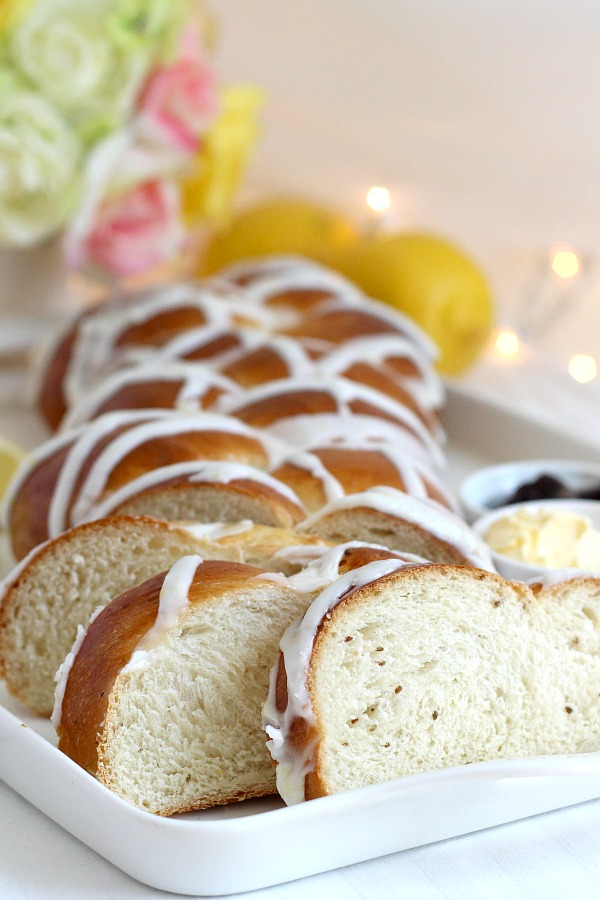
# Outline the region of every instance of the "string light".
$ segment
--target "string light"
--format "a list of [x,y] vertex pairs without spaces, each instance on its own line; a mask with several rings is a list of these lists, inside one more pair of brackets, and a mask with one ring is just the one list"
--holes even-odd
[[582,384],[587,383],[593,380],[597,377],[597,365],[595,360],[592,356],[585,354],[574,354],[569,361],[568,368],[569,373],[574,380]]
[[391,198],[389,190],[387,188],[379,186],[373,186],[367,191],[366,200],[367,205],[373,212],[380,213],[387,211],[391,205]]
[[554,251],[551,257],[551,266],[552,270],[560,279],[567,280],[579,274],[581,267],[580,257],[573,251],[566,248],[562,248]]
[[521,342],[519,337],[516,332],[508,330],[503,330],[497,333],[495,341],[495,347],[497,352],[503,359],[508,360],[516,358],[519,354],[521,350]]

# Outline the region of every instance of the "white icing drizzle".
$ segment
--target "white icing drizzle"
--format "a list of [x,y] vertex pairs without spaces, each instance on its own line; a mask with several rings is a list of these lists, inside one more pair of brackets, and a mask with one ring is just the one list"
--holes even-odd
[[327,545],[317,544],[300,544],[281,548],[274,553],[270,559],[274,562],[281,561],[292,565],[305,566],[314,560],[320,558],[328,549]]
[[282,464],[284,465],[288,464],[306,471],[315,479],[320,483],[326,502],[330,502],[337,499],[345,494],[344,488],[325,466],[318,456],[313,453],[305,451],[298,451],[285,458]]
[[147,358],[159,365],[168,360],[182,359],[194,351],[206,346],[222,337],[234,335],[237,345],[228,348],[198,361],[208,363],[212,365],[221,365],[225,359],[242,348],[254,346],[259,340],[264,340],[265,332],[257,328],[243,327],[227,328],[211,326],[199,326],[180,333],[160,347],[147,351]]
[[85,512],[74,524],[95,520],[109,515],[134,497],[149,489],[174,479],[184,479],[191,484],[202,482],[226,484],[234,481],[247,480],[268,487],[303,510],[303,504],[291,488],[259,469],[242,463],[231,463],[224,461],[202,461],[192,460],[160,467],[145,473],[123,485],[101,501],[87,505]]
[[[438,348],[425,332],[410,318],[397,310],[382,302],[370,297],[362,296],[361,312],[375,316],[387,324],[391,325],[401,335],[408,337],[427,357],[431,361],[436,360],[439,354]],[[317,318],[321,313],[327,314],[336,310],[347,308],[347,304],[333,300],[325,306],[319,308],[316,313]],[[357,337],[366,336],[358,334]]]
[[56,536],[69,527],[67,512],[74,487],[83,465],[98,442],[115,430],[125,425],[133,426],[140,422],[165,418],[170,415],[169,411],[157,411],[138,410],[134,411],[117,411],[104,414],[93,422],[80,427],[76,433],[76,439],[73,443],[60,470],[57,480],[54,486],[48,510],[47,531],[50,537]]
[[[354,363],[365,362],[381,369],[410,393],[418,403],[426,409],[435,409],[440,407],[444,401],[445,391],[443,383],[430,364],[429,355],[408,338],[401,335],[385,334],[354,338],[335,346],[316,362],[316,369],[326,375],[340,375]],[[407,358],[418,370],[418,375],[402,375],[385,363],[388,358]]]
[[[429,496],[428,490],[424,480],[423,471],[427,468],[414,459],[407,459],[406,454],[397,449],[381,444],[376,449],[392,463],[404,485],[405,491],[413,496],[424,499]],[[302,452],[293,454],[283,462],[303,469],[320,482],[326,497],[326,503],[330,503],[346,494],[341,484],[329,471],[321,460],[316,454],[323,448],[315,448],[314,453]],[[362,445],[355,447],[350,447],[346,445],[344,449],[368,451],[375,448]],[[436,480],[432,475],[432,482]],[[385,452],[389,449],[390,453]]]
[[303,505],[295,492],[287,485],[265,472],[247,464],[216,461],[211,461],[200,465],[197,472],[190,477],[190,482],[194,483],[204,481],[223,484],[241,480],[250,480],[263,485],[284,496],[293,503],[303,508]]
[[319,262],[299,254],[285,254],[281,253],[262,257],[253,257],[230,264],[216,275],[218,280],[237,282],[242,278],[249,283],[265,278],[284,275],[301,277],[309,275],[321,275],[336,279],[341,283],[348,283],[354,290],[359,291],[354,285]]
[[2,502],[2,527],[10,529],[10,516],[13,504],[25,481],[35,468],[70,443],[74,442],[84,429],[80,427],[69,432],[55,435],[28,453],[21,463],[9,485]]
[[158,612],[154,623],[138,643],[129,661],[121,670],[121,674],[150,665],[153,651],[160,647],[165,641],[170,630],[176,626],[182,611],[188,606],[189,592],[198,566],[202,564],[202,559],[197,555],[189,555],[177,560],[167,573],[160,592]]
[[[405,486],[406,492],[416,496],[424,498],[429,496],[426,483],[436,490],[450,509],[458,513],[458,505],[456,501],[442,483],[431,464],[427,464],[421,459],[414,456],[407,456],[406,448],[400,447],[396,444],[381,442],[375,445],[366,443],[362,440],[349,440],[344,442],[343,449],[360,452],[376,451],[387,459],[395,469]],[[313,448],[310,458],[322,450],[336,448],[335,444],[328,447],[321,444]],[[283,462],[294,461],[292,456]],[[337,499],[334,495],[328,501]],[[342,491],[338,496],[342,496],[346,492]]]
[[196,538],[213,542],[217,542],[228,537],[241,534],[254,528],[254,522],[251,520],[242,520],[232,523],[216,522],[208,523],[186,522],[175,522],[176,527],[185,531]]
[[[64,391],[70,405],[76,400],[81,390],[86,389],[114,357],[122,351],[116,345],[121,334],[130,327],[150,320],[154,316],[182,306],[198,308],[204,314],[206,324],[223,328],[234,324],[237,316],[247,319],[259,326],[268,326],[270,319],[267,312],[257,307],[249,307],[242,293],[238,292],[234,300],[215,287],[210,289],[196,284],[180,283],[168,287],[162,286],[153,293],[145,293],[135,300],[126,302],[121,306],[111,306],[97,310],[80,323],[74,344],[64,385]],[[233,287],[228,293],[233,295]]]
[[182,382],[173,408],[180,409],[187,407],[186,411],[195,412],[201,409],[200,402],[204,395],[213,387],[217,387],[227,394],[239,396],[240,390],[235,383],[206,365],[192,362],[173,361],[165,364],[146,363],[117,370],[105,378],[94,388],[85,393],[69,411],[61,424],[61,428],[69,428],[86,422],[94,417],[99,409],[112,397],[126,387],[146,382]]
[[395,443],[407,456],[419,460],[425,464],[441,467],[446,463],[441,449],[437,444],[433,444],[428,448],[415,436],[401,425],[380,417],[364,414],[319,413],[295,416],[275,422],[264,429],[267,433],[289,445],[296,446],[304,450],[311,450],[321,445],[344,446],[354,443],[358,434],[367,443],[377,446],[381,443]]
[[288,740],[292,723],[297,719],[304,719],[310,726],[316,724],[307,681],[309,666],[316,634],[323,619],[330,614],[348,591],[361,588],[406,566],[406,562],[396,559],[373,561],[343,575],[324,588],[309,607],[305,614],[294,622],[283,635],[280,645],[285,667],[287,682],[287,703],[284,711],[278,710],[276,702],[276,684],[279,662],[272,668],[269,693],[262,710],[263,726],[269,738],[267,745],[273,759],[277,762],[276,775],[278,791],[287,805],[291,805],[305,800],[305,777],[313,768],[315,742],[310,742],[300,750],[294,750]]
[[249,355],[264,346],[268,350],[277,354],[287,369],[288,377],[299,378],[309,377],[315,373],[315,364],[299,341],[293,338],[281,335],[274,335],[266,336],[262,333],[259,340],[248,342],[249,346],[232,351],[221,364],[222,369],[243,360]]
[[[307,392],[318,392],[328,394],[336,404],[338,415],[346,417],[354,423],[357,415],[351,409],[350,404],[354,401],[361,401],[370,405],[391,417],[406,428],[432,455],[440,455],[440,447],[421,420],[408,408],[389,397],[374,389],[348,379],[340,378],[325,379],[320,375],[300,381],[292,378],[278,380],[257,386],[246,393],[241,403],[236,400],[223,402],[219,407],[233,416],[256,403],[278,396],[284,398],[286,393]],[[310,430],[314,434],[315,430],[314,419],[310,416],[286,416],[286,409],[284,404],[281,419],[269,425],[268,429],[277,434],[280,422],[288,420],[309,419],[314,422]],[[306,443],[302,442],[299,447],[306,449]],[[358,430],[354,427],[355,435]]]
[[263,448],[270,463],[277,460],[281,447],[269,441],[260,433],[235,418],[207,412],[187,416],[166,411],[166,415],[158,421],[152,421],[130,429],[110,442],[98,456],[87,475],[71,512],[70,524],[75,525],[88,520],[90,508],[97,503],[103,492],[110,475],[117,464],[137,447],[154,438],[209,431],[216,431],[250,438]]
[[450,510],[433,500],[416,498],[387,486],[378,486],[367,491],[345,496],[325,506],[320,510],[303,521],[299,526],[300,530],[311,530],[323,519],[335,512],[360,508],[370,508],[416,525],[439,540],[451,545],[472,565],[492,572],[496,572],[488,547],[461,518]]
[[253,576],[251,580],[256,581],[266,581],[274,583],[284,587],[288,586],[287,577],[281,573],[266,571],[254,576]]
[[62,706],[69,676],[76,657],[87,635],[89,628],[105,607],[102,605],[96,608],[93,612],[86,628],[79,623],[75,640],[70,651],[56,673],[54,679],[56,683],[53,711],[51,715],[51,721],[55,729],[58,730],[61,721],[62,713]]
[[447,506],[454,511],[458,513],[458,504],[438,477],[432,466],[426,465],[419,459],[407,459],[401,449],[391,444],[381,444],[378,449],[396,469],[405,484],[410,484],[412,489],[413,478],[430,484],[440,495],[444,500]]
[[303,269],[267,275],[254,279],[243,288],[252,302],[266,305],[275,317],[276,325],[279,329],[294,328],[307,314],[301,309],[295,309],[292,303],[269,306],[269,301],[278,295],[302,290],[329,291],[332,297],[322,299],[316,308],[320,310],[327,308],[332,301],[343,302],[346,306],[355,307],[365,299],[354,285],[332,272]]
[[[310,549],[320,551],[311,554],[312,558],[308,559],[299,572],[285,578],[285,584],[304,594],[316,594],[340,577],[340,565],[348,550],[357,549],[370,549],[384,552],[389,558],[400,559],[403,564],[429,564],[430,561],[411,553],[399,553],[381,545],[359,541],[348,541],[330,548],[322,546]],[[301,546],[296,548],[284,548],[272,557],[291,559],[302,558],[298,551],[307,550]],[[288,553],[290,549],[294,552],[290,558]]]

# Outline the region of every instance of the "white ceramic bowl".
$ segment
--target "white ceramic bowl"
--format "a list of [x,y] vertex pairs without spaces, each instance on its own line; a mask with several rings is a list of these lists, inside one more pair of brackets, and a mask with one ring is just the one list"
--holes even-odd
[[543,459],[520,460],[494,465],[475,471],[462,482],[459,488],[459,498],[465,517],[471,523],[486,513],[506,504],[508,499],[520,486],[533,482],[542,475],[550,475],[560,480],[567,488],[577,491],[600,487],[600,463],[571,460]]
[[[476,534],[485,542],[487,533],[492,524],[503,517],[511,515],[520,510],[534,511],[540,509],[570,511],[586,517],[590,520],[595,530],[600,531],[600,501],[590,500],[564,499],[528,501],[522,503],[512,504],[487,513],[475,521],[472,526]],[[557,568],[524,562],[497,552],[490,548],[495,566],[500,574],[509,579],[523,581],[529,581],[534,578],[557,571]]]

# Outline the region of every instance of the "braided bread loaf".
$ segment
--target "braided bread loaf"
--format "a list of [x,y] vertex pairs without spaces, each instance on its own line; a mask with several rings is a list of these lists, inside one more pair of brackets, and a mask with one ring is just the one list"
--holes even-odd
[[[444,392],[432,366],[434,351],[428,339],[405,317],[364,296],[345,279],[319,265],[286,256],[235,265],[212,281],[155,288],[83,312],[56,342],[43,370],[39,409],[49,422],[63,421],[61,434],[38,449],[17,474],[4,512],[17,560],[39,543],[79,523],[111,513],[141,513],[172,519],[253,518],[257,523],[290,526],[344,495],[383,485],[454,507],[437,474],[444,462],[443,433],[438,420]],[[267,474],[208,466],[217,460],[257,467]],[[50,412],[47,399],[55,391],[62,413]]]
[[212,281],[157,288],[85,312],[68,326],[46,357],[39,394],[40,412],[51,427],[61,429],[25,461],[11,487],[4,512],[14,554],[22,562],[5,584],[0,609],[0,666],[10,691],[41,714],[50,711],[53,671],[64,660],[54,708],[61,748],[123,797],[163,815],[271,792],[276,786],[261,730],[260,713],[281,634],[323,589],[350,569],[400,560],[423,567],[425,559],[494,571],[488,551],[460,518],[444,482],[443,387],[433,368],[435,352],[427,338],[406,318],[362,294],[346,280],[313,263],[286,257],[235,265]]

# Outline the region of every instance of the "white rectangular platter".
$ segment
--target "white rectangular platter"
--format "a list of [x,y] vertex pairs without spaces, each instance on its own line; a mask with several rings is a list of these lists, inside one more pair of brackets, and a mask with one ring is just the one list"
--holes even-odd
[[[53,820],[129,875],[153,887],[182,894],[213,896],[257,889],[600,797],[600,754],[594,754],[484,763],[414,776],[286,808],[276,799],[254,801],[168,819],[152,816],[121,801],[56,749],[50,723],[32,717],[10,698],[0,684],[0,778]],[[600,448],[520,416],[453,386],[449,391],[445,422],[449,438],[448,484],[455,487],[468,472],[483,464],[517,458],[540,457],[600,460]]]

